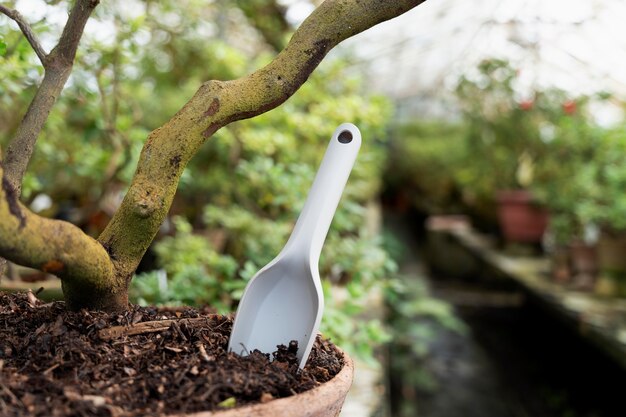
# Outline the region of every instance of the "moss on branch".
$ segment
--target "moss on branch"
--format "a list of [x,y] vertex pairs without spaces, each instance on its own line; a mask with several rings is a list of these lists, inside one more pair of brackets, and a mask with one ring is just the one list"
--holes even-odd
[[[126,297],[125,283],[115,278],[113,266],[105,249],[95,240],[87,235],[74,225],[63,221],[44,218],[33,213],[19,202],[17,192],[6,178],[0,164],[0,175],[2,182],[0,190],[0,252],[2,256],[13,262],[41,270],[56,275],[62,279],[67,303],[78,305],[83,303],[109,310],[126,308],[125,303],[116,307],[111,306],[111,300]],[[74,295],[68,297],[68,292]]]
[[232,122],[261,114],[278,106],[294,94],[332,48],[342,41],[377,24],[397,16],[419,5],[423,0],[382,1],[378,0],[327,0],[306,19],[295,33],[286,48],[267,66],[241,79],[230,81],[210,81],[203,84],[189,102],[169,121],[162,127],[152,132],[143,148],[135,176],[119,210],[98,240],[115,255],[113,259],[117,270],[130,279],[140,260],[152,241],[167,214],[183,170],[200,146],[220,128]]
[[[19,184],[38,132],[48,112],[37,118],[38,122],[20,150],[9,145],[5,176],[0,165],[0,176],[3,180],[0,189],[0,255],[17,263],[53,273],[62,279],[64,294],[70,308],[117,310],[126,308],[128,286],[136,268],[160,227],[171,205],[181,174],[200,146],[220,128],[232,122],[261,114],[278,106],[294,94],[332,48],[342,41],[379,23],[397,16],[420,4],[425,0],[327,0],[310,15],[295,33],[285,49],[279,53],[271,63],[246,77],[231,81],[210,81],[203,84],[189,102],[163,126],[151,132],[142,150],[136,171],[126,196],[108,226],[96,241],[71,224],[62,221],[46,219],[31,212],[19,202]],[[99,1],[95,0],[77,0],[77,5],[86,4],[70,27],[66,26],[61,41],[48,57],[67,51],[60,61],[70,67],[85,20]],[[59,80],[59,92],[65,80]],[[16,157],[19,167],[13,167]]]
[[[34,150],[37,139],[56,101],[70,76],[77,49],[86,24],[94,9],[98,4],[100,0],[77,0],[73,6],[58,43],[49,54],[45,54],[42,48],[39,52],[36,47],[38,44],[32,34],[32,41],[28,34],[30,27],[20,26],[37,52],[45,69],[43,80],[37,90],[14,136],[8,144],[4,163],[5,177],[17,192],[18,196],[21,192],[22,180]],[[21,19],[19,12],[9,10],[11,18],[15,16]]]

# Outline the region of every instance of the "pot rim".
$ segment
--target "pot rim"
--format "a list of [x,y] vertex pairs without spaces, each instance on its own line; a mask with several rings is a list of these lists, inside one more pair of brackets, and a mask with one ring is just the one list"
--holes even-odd
[[[343,355],[344,361],[344,365],[340,372],[330,380],[312,389],[287,397],[275,399],[266,403],[258,403],[224,410],[169,414],[165,417],[242,417],[246,416],[265,417],[277,417],[276,410],[281,409],[293,408],[294,410],[301,409],[311,409],[315,407],[322,409],[340,402],[340,408],[352,384],[354,373],[354,361],[348,356],[346,352],[335,346],[338,351]],[[317,399],[320,398],[327,398],[328,400],[321,404]],[[311,410],[311,415],[316,415],[313,410]],[[297,414],[304,417],[304,414]]]

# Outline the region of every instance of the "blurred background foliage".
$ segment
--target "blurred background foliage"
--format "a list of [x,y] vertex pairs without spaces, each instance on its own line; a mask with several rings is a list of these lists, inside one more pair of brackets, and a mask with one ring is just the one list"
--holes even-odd
[[495,208],[497,191],[519,189],[530,190],[536,202],[550,210],[551,234],[555,241],[563,243],[583,236],[588,226],[620,232],[626,230],[623,213],[626,206],[623,195],[625,154],[623,150],[625,143],[623,121],[608,125],[598,123],[598,114],[610,108],[623,108],[623,102],[606,92],[574,96],[566,91],[555,88],[520,91],[518,70],[505,60],[493,58],[484,60],[461,76],[457,83],[455,93],[460,113],[447,119],[417,119],[395,126],[392,131],[390,162],[386,175],[392,194],[404,196],[407,204],[428,214],[469,213],[476,226],[483,226],[485,219],[496,228]]

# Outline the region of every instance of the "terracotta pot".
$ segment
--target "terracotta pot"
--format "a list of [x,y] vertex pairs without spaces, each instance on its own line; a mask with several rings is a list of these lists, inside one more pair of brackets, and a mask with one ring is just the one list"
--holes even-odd
[[580,241],[576,241],[569,244],[571,268],[573,276],[572,280],[575,287],[584,290],[589,290],[593,289],[598,268],[596,245],[588,245]]
[[201,412],[186,414],[175,414],[167,417],[335,417],[339,415],[345,399],[353,380],[354,366],[352,359],[344,352],[345,364],[342,370],[331,380],[311,390],[292,396],[273,400],[263,404],[257,404],[225,410],[210,412]]
[[541,243],[543,235],[548,225],[548,213],[546,209],[533,203],[532,194],[526,190],[508,190],[506,191],[499,191],[497,195],[498,209],[498,219],[503,237],[507,242],[536,244]]
[[598,263],[600,274],[600,278],[596,286],[596,292],[603,295],[626,295],[626,233],[611,233],[603,232],[598,243]]
[[551,274],[554,282],[562,284],[569,282],[571,278],[570,253],[567,247],[563,246],[557,246],[551,254],[550,257],[550,262]]
[[621,273],[626,275],[626,233],[614,234],[603,232],[598,243],[598,261],[600,269],[604,272],[616,273],[619,274]]

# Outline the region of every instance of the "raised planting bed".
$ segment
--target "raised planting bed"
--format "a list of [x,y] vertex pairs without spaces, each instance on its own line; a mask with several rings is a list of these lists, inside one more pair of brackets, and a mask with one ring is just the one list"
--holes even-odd
[[0,294],[0,415],[4,417],[23,416],[177,416],[190,415],[223,417],[246,416],[337,416],[352,380],[352,361],[330,342],[318,337],[305,368],[299,372],[296,356],[297,346],[280,346],[272,356],[256,351],[244,358],[227,352],[227,344],[232,324],[232,317],[212,314],[208,311],[188,308],[177,310],[160,310],[135,306],[121,315],[87,311],[67,312],[62,302],[44,303],[30,293],[13,294]]
[[461,247],[478,262],[472,266],[477,269],[471,273],[494,277],[511,281],[523,290],[530,299],[540,304],[545,310],[559,319],[626,369],[626,299],[606,297],[589,292],[577,291],[554,282],[550,278],[550,263],[546,257],[534,257],[512,256],[497,249],[494,240],[469,228],[450,228],[446,230],[438,229],[437,233],[445,233],[448,237],[448,243],[453,246]]
[[61,285],[61,281],[58,279],[52,279],[44,281],[27,282],[20,280],[5,280],[0,281],[0,292],[10,293],[31,291],[37,294],[37,298],[44,301],[63,300],[63,295]]

